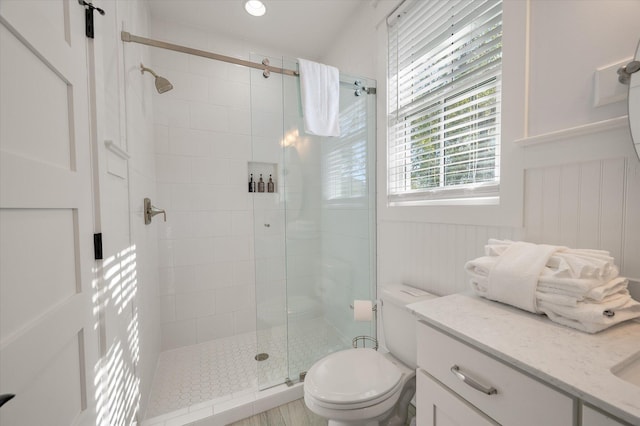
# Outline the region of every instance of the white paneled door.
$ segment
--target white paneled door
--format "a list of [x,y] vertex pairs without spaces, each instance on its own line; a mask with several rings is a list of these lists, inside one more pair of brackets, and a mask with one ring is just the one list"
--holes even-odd
[[92,304],[93,257],[92,238],[93,218],[87,71],[87,40],[84,34],[84,8],[75,0],[1,0],[0,5],[0,394],[13,393],[16,397],[0,408],[0,424],[10,426],[96,425],[94,380],[98,350]]

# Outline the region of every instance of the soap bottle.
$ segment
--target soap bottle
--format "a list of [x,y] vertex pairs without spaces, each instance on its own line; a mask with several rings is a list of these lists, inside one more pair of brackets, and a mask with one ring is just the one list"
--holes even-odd
[[258,183],[258,192],[265,192],[265,184],[262,177],[262,174],[260,174],[260,177]]
[[255,192],[255,183],[253,179],[253,175],[251,172],[250,177],[248,184],[248,192]]
[[272,175],[270,174],[268,183],[267,184],[267,192],[272,193],[273,193],[275,188],[274,187],[274,183],[272,179]]

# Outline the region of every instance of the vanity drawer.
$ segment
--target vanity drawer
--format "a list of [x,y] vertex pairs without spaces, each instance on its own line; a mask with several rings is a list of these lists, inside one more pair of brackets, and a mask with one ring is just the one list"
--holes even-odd
[[496,422],[489,418],[475,407],[432,379],[424,370],[418,369],[416,374],[417,386],[417,406],[416,419],[418,425],[423,426],[465,425],[482,426],[500,426]]
[[470,346],[440,332],[420,321],[417,333],[418,365],[437,380],[490,417],[503,425],[536,426],[542,425],[549,426],[568,426],[573,424],[573,399],[510,367]]

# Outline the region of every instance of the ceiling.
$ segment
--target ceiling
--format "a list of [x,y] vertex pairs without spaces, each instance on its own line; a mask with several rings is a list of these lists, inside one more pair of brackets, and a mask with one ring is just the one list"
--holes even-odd
[[261,17],[252,17],[244,11],[244,0],[147,0],[153,18],[159,18],[243,40],[259,46],[271,48],[286,55],[318,60],[331,48],[333,43],[362,7],[367,9],[373,0],[263,0],[267,8],[266,14]]

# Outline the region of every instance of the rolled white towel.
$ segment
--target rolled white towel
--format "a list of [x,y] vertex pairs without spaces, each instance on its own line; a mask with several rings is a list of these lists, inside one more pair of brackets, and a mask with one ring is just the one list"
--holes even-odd
[[515,241],[507,240],[489,239],[488,244],[484,246],[486,256],[499,256]]
[[569,250],[563,252],[561,251],[557,253],[551,258],[547,264],[548,269],[554,276],[572,278],[587,278],[605,281],[614,277],[619,273],[618,268],[614,265],[615,260],[605,252],[600,252],[593,250]]
[[[573,249],[565,247],[559,247],[548,260],[544,273],[547,275],[553,275],[558,277],[577,278],[591,278],[603,281],[607,281],[618,275],[619,271],[615,264],[615,260],[608,251],[603,250],[585,249]],[[517,242],[506,240],[489,239],[488,243],[485,247],[485,256],[500,256],[512,245]]]
[[612,294],[616,293],[628,287],[628,279],[624,277],[617,277],[604,283],[597,280],[587,279],[575,279],[548,277],[541,277],[538,282],[537,291],[542,293],[562,295],[575,298],[578,302],[586,299],[597,302]]
[[[608,252],[602,250],[570,249],[563,247],[543,246],[542,250],[531,250],[531,265],[527,265],[525,253],[532,245],[506,240],[492,240],[485,247],[485,255],[469,261],[465,265],[465,270],[469,277],[471,288],[479,295],[537,313],[544,313],[552,320],[561,324],[591,333],[595,333],[613,325],[630,319],[640,317],[640,304],[631,298],[628,291],[628,279],[618,276],[619,271],[614,260]],[[502,259],[512,257],[516,253],[514,270],[498,277],[498,297],[496,297],[495,275],[496,267],[504,269]],[[551,253],[539,274],[533,288],[531,284],[534,273],[546,251]],[[517,293],[521,287],[525,289],[523,299]],[[530,303],[530,297],[534,297],[534,309]]]
[[[538,306],[542,302],[549,303],[549,304],[573,307],[577,306],[579,299],[575,297],[561,294],[553,293],[548,293],[536,291],[536,298]],[[542,313],[539,309],[538,313]]]
[[597,302],[602,301],[607,297],[620,291],[624,289],[628,291],[628,286],[629,282],[627,278],[623,277],[618,277],[611,280],[603,285],[592,288],[585,296],[585,300],[592,300]]
[[614,312],[627,306],[629,302],[640,305],[640,303],[633,301],[630,296],[628,290],[624,290],[616,294],[611,295],[601,302],[596,303],[590,302],[578,302],[575,307],[564,306],[551,303],[543,302],[540,307],[541,311],[545,312],[549,310],[559,315],[574,319],[578,319],[590,322],[598,322],[604,318],[608,317],[602,313],[606,311]]
[[538,309],[545,313],[552,321],[591,333],[595,333],[611,326],[631,319],[640,317],[640,304],[632,299],[629,294],[627,289],[618,294],[609,296],[607,301],[598,303],[579,302],[576,307],[563,306],[549,303],[540,300],[538,304]]
[[505,303],[532,312],[537,312],[535,294],[538,280],[550,256],[561,247],[523,242],[514,242],[498,257],[497,263],[489,270],[487,290],[484,296],[489,299]]
[[[536,292],[562,295],[575,298],[578,302],[586,299],[590,299],[594,301],[600,301],[605,297],[627,287],[629,281],[624,277],[616,277],[605,282],[599,279],[593,278],[575,278],[557,277],[545,267],[542,273],[538,280]],[[488,279],[489,273],[498,261],[499,257],[495,256],[483,256],[467,262],[464,267],[469,278],[472,289],[480,295],[484,296],[488,289]]]
[[630,296],[628,289],[624,286],[618,288],[616,292],[608,294],[608,295],[600,300],[595,300],[585,297],[580,298],[573,296],[554,293],[548,293],[541,291],[536,291],[536,297],[539,302],[544,302],[550,305],[557,305],[569,307],[578,307],[587,304],[600,304],[606,308],[609,304],[620,300],[622,296],[627,300]]
[[482,256],[469,261],[465,263],[464,267],[467,274],[471,276],[475,276],[487,278],[491,270],[495,265],[497,263],[498,257],[492,256]]

